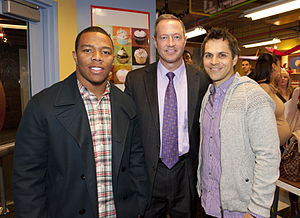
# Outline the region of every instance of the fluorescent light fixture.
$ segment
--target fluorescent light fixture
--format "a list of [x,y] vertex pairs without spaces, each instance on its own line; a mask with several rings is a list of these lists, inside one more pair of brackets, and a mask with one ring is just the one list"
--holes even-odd
[[255,20],[271,16],[300,8],[300,0],[277,0],[279,1],[274,1],[270,3],[251,9],[249,9],[244,12],[244,16],[253,19],[251,20]]
[[281,40],[277,38],[274,38],[274,39],[266,41],[260,42],[249,44],[243,45],[243,47],[248,48],[257,47],[267,45],[279,43],[281,42]]
[[0,28],[4,28],[15,29],[21,29],[26,30],[27,28],[27,26],[25,25],[20,25],[6,24],[0,24]]
[[194,28],[190,30],[187,31],[185,35],[186,35],[187,39],[195,37],[201,35],[205,34],[208,32],[202,27],[198,27]]

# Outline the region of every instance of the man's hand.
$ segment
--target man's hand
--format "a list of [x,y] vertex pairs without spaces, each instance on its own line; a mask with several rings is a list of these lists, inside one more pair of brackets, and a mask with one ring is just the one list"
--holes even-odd
[[254,218],[248,211],[244,216],[243,218]]

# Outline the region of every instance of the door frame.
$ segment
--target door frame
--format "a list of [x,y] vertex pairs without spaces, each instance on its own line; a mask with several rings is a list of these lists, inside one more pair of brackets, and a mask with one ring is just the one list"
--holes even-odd
[[2,0],[0,0],[0,14],[12,17],[16,19],[23,20],[28,22],[27,36],[28,44],[29,45],[27,49],[28,53],[28,60],[29,72],[31,84],[30,83],[31,96],[37,93],[47,87],[59,81],[59,60],[58,37],[58,9],[57,2],[50,0],[25,0],[31,3],[38,5],[40,8],[40,22],[35,22],[2,13]]

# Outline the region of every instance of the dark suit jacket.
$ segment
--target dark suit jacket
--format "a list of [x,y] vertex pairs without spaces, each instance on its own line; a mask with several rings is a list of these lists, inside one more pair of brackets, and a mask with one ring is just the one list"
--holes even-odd
[[[56,84],[33,97],[28,104],[23,116],[17,133],[14,157],[13,178],[13,190],[17,217],[32,218],[72,218],[77,217],[98,218],[97,188],[93,145],[87,113],[77,85],[76,75],[74,73],[65,80]],[[144,212],[146,205],[146,172],[144,162],[144,152],[137,133],[136,110],[132,99],[123,93],[112,84],[110,92],[112,121],[112,156],[113,194],[117,213],[117,217],[136,217],[140,213]]]
[[[125,86],[126,86],[125,92],[131,96],[135,102],[137,107],[137,113],[140,126],[142,140],[145,152],[145,159],[149,178],[150,192],[150,198],[152,195],[152,190],[160,152],[160,133],[159,114],[157,90],[157,62],[150,65],[130,72],[127,75]],[[197,195],[196,190],[196,182],[197,180],[196,175],[198,164],[199,138],[200,137],[199,122],[199,116],[201,103],[208,86],[208,79],[200,72],[188,65],[186,65],[188,88],[188,123],[189,133],[190,151],[189,149],[190,156],[187,169],[189,176],[189,181],[193,197]]]
[[252,69],[251,71],[247,76],[252,79],[254,80],[255,78],[255,73]]

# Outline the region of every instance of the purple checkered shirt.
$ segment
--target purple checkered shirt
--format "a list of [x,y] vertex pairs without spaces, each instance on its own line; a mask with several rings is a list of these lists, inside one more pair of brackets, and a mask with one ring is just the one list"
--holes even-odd
[[116,217],[116,213],[113,196],[112,179],[112,150],[111,127],[111,108],[109,95],[110,91],[110,85],[108,81],[105,91],[100,100],[97,99],[96,95],[87,89],[78,81],[78,85],[82,98],[84,102],[88,117],[91,131],[94,148],[94,155],[96,166],[96,173],[98,196],[98,205],[99,217],[105,217],[114,218]]
[[[201,203],[204,209],[206,214],[216,217],[233,218],[241,218],[246,214],[237,211],[231,212],[227,210],[223,210],[223,217],[221,214],[222,210],[220,200],[220,191],[221,163],[220,159],[221,149],[220,133],[219,129],[222,106],[226,92],[231,84],[235,76],[233,76],[215,89],[214,86],[211,86],[209,99],[204,110],[202,135],[203,133],[202,160],[202,188]],[[250,211],[249,212],[251,215],[258,218],[263,218],[255,214]]]

